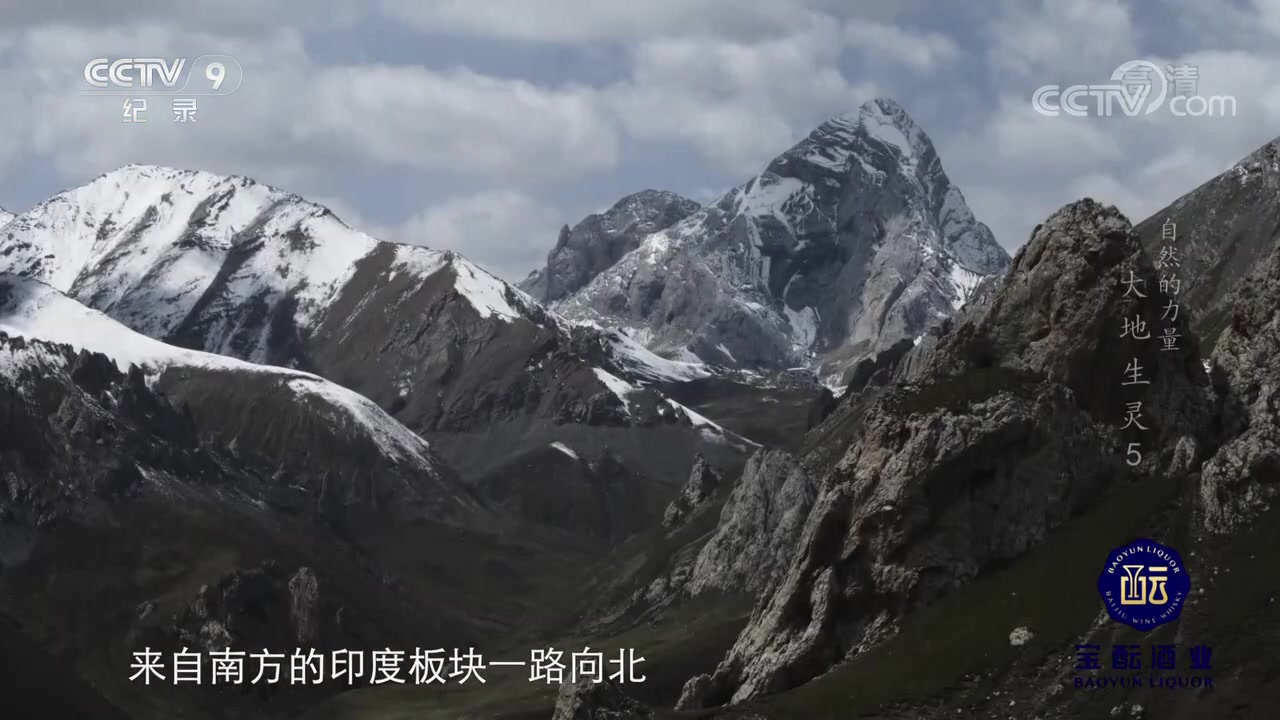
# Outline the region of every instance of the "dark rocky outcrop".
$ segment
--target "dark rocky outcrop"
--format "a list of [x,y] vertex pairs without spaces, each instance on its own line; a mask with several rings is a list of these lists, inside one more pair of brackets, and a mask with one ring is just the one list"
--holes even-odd
[[[409,586],[390,580],[383,568],[417,552],[398,547],[393,554],[379,548],[379,534],[395,527],[400,539],[429,526],[409,525],[369,505],[348,507],[341,515],[327,516],[306,505],[281,511],[271,505],[281,477],[300,477],[252,452],[241,454],[217,441],[218,433],[202,424],[200,412],[176,406],[154,388],[136,365],[123,372],[106,356],[0,334],[0,587],[0,620],[20,622],[24,637],[93,682],[106,701],[132,716],[261,717],[292,714],[335,689],[313,688],[306,693],[220,694],[217,704],[200,698],[201,689],[128,683],[131,650],[230,647],[288,652],[301,645],[324,648],[391,646],[408,636],[433,637],[444,643],[476,643],[477,626],[439,593],[416,595]],[[319,436],[294,442],[320,447],[327,441]]]
[[609,681],[595,683],[587,678],[574,683],[563,683],[560,688],[552,720],[642,720],[653,717],[652,710],[625,695],[616,683]]
[[637,247],[644,237],[678,222],[699,209],[698,203],[668,191],[645,190],[625,197],[606,211],[589,215],[572,228],[564,226],[553,249],[549,252],[545,267],[533,273],[518,286],[542,302],[555,302],[573,293],[614,264],[624,255]]
[[668,528],[686,521],[690,515],[701,510],[715,494],[719,487],[721,479],[717,471],[708,464],[702,455],[696,456],[687,481],[680,495],[666,507],[663,517],[663,525]]
[[[1161,303],[1154,272],[1128,222],[1114,209],[1086,200],[1065,207],[1036,229],[1001,284],[906,354],[895,366],[893,383],[845,399],[859,416],[855,424],[837,414],[829,422],[852,428],[842,456],[813,451],[807,461],[823,471],[818,494],[788,566],[714,674],[689,681],[682,707],[715,706],[793,688],[892,635],[902,618],[1038,544],[1069,518],[1098,502],[1115,485],[1148,473],[1186,474],[1212,449],[1209,390],[1193,331],[1181,323],[1182,349],[1159,353],[1156,341],[1119,338],[1123,318],[1141,314],[1155,329]],[[1127,363],[1135,356],[1148,370],[1151,384],[1129,399],[1119,389]],[[1125,400],[1142,399],[1149,429],[1139,436],[1120,432]],[[1148,454],[1137,468],[1126,466],[1123,453],[1128,439],[1140,440]],[[1145,281],[1146,298],[1126,297],[1122,271]]]
[[[630,609],[665,608],[689,598],[707,594],[749,597],[757,596],[778,580],[798,545],[805,520],[815,500],[817,488],[810,474],[786,450],[760,450],[749,459],[721,507],[719,517],[710,533],[696,538],[674,555],[668,567],[630,598]],[[698,513],[682,517],[685,524],[697,518]],[[710,498],[703,503],[710,507]]]
[[556,443],[519,455],[506,464],[482,476],[476,483],[476,494],[489,506],[503,513],[514,528],[544,528],[592,539],[617,542],[654,525],[667,498],[671,496],[673,488],[644,475],[607,449],[594,458],[579,453],[564,443]]
[[297,647],[340,648],[359,645],[359,632],[352,632],[350,615],[343,618],[340,605],[335,605],[322,595],[316,574],[308,567],[298,568],[291,576],[275,563],[270,561],[258,567],[232,570],[213,584],[202,585],[193,598],[173,615],[171,630],[181,645],[206,651],[234,648],[290,648]]
[[[1142,401],[1145,430],[1140,438],[1167,453],[1159,459],[1158,467],[1168,467],[1171,452],[1191,450],[1203,460],[1203,452],[1178,441],[1195,442],[1209,423],[1208,380],[1200,359],[1200,345],[1185,313],[1172,323],[1161,318],[1170,297],[1160,290],[1158,274],[1127,221],[1118,211],[1088,199],[1066,206],[1035,229],[1029,242],[1018,252],[1008,274],[982,304],[975,305],[922,340],[919,347],[899,364],[895,379],[920,385],[963,376],[966,372],[1000,368],[1029,373],[1072,390],[1077,405],[1099,423],[1123,423],[1129,402]],[[1136,359],[1148,384],[1125,388],[1127,366]],[[1159,337],[1170,327],[1179,337],[1176,351],[1165,351]],[[1146,325],[1136,332],[1146,340],[1125,332],[1124,323],[1139,317]]]
[[1280,246],[1273,245],[1271,251],[1223,302],[1226,321],[1211,358],[1214,382],[1221,396],[1220,418],[1226,442],[1203,467],[1201,495],[1205,526],[1213,532],[1224,533],[1238,530],[1272,506],[1280,492],[1280,377],[1280,314]]
[[691,569],[685,591],[693,595],[712,590],[753,594],[761,592],[777,579],[797,547],[804,521],[816,497],[816,484],[790,453],[780,450],[761,450],[750,459],[724,506],[715,534],[700,551]]
[[[1203,338],[1208,353],[1231,318],[1230,297],[1239,282],[1268,257],[1280,233],[1280,152],[1279,140],[1270,142],[1239,161],[1236,165],[1160,210],[1135,228],[1153,261],[1161,265],[1161,273],[1178,283],[1178,298],[1185,311],[1190,311],[1193,329]],[[1172,241],[1166,238],[1166,230],[1175,236]]]

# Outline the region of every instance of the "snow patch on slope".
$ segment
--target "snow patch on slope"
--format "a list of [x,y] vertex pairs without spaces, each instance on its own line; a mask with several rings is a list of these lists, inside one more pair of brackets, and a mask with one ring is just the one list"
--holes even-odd
[[752,184],[751,188],[743,194],[739,212],[753,217],[772,216],[790,228],[790,223],[784,211],[784,205],[805,192],[808,186],[799,179],[791,177],[780,177],[771,173],[761,174]]
[[674,411],[685,416],[693,426],[699,429],[704,439],[714,442],[725,443],[742,447],[759,447],[759,444],[745,438],[724,428],[713,421],[670,398],[665,398],[664,402]]
[[[308,373],[253,364],[227,357],[174,347],[132,331],[103,314],[86,307],[38,281],[10,276],[0,276],[0,330],[10,335],[63,344],[108,356],[123,370],[134,364],[147,373],[151,382],[169,367],[188,367],[219,371],[268,374],[281,377],[297,395],[319,399],[319,408],[324,409],[335,419],[351,421],[363,428],[389,457],[429,465],[428,443],[389,416],[375,404],[354,392]],[[16,363],[0,363],[0,371],[12,370]]]
[[351,419],[358,423],[387,455],[407,461],[411,460],[430,465],[427,442],[392,418],[370,400],[354,392],[316,376],[299,374],[288,380],[288,387],[301,397],[321,399],[321,407],[331,408],[328,414],[336,420]]
[[[12,220],[5,232],[14,235],[9,254],[0,260],[0,269],[36,278],[148,335],[167,338],[218,280],[227,283],[217,296],[206,299],[212,309],[252,302],[271,303],[290,295],[297,301],[293,319],[304,327],[354,271],[356,262],[377,247],[377,240],[346,225],[324,207],[246,178],[152,166],[126,166],[79,187],[59,194]],[[206,348],[225,351],[236,324],[216,321]]]
[[580,456],[574,451],[562,442],[556,441],[551,443],[550,442],[550,447],[566,455],[575,460],[580,460]]
[[952,266],[949,276],[950,282],[955,290],[956,296],[952,303],[955,310],[959,310],[968,300],[977,286],[986,276],[971,271],[956,263]]
[[868,135],[897,149],[904,158],[910,158],[912,154],[911,146],[905,135],[899,129],[889,122],[868,122],[866,126]]
[[665,359],[650,351],[628,334],[620,331],[606,331],[615,359],[621,366],[640,379],[656,382],[677,382],[694,380],[712,376],[714,373],[701,363]]
[[515,320],[521,318],[520,314],[507,299],[517,294],[525,296],[521,300],[529,304],[536,303],[532,298],[459,256],[453,255],[452,266],[456,273],[456,288],[461,295],[466,298],[483,318],[496,317],[506,320]]
[[593,371],[600,382],[622,402],[625,412],[630,413],[630,403],[627,396],[636,389],[628,383],[607,371],[600,368],[593,368]]
[[437,272],[447,264],[448,258],[445,253],[419,246],[397,245],[392,268],[395,272],[404,271],[417,276],[425,278]]
[[915,129],[905,114],[896,104],[886,100],[876,99],[863,105],[859,113],[859,125],[868,137],[896,150],[905,167],[913,166],[917,158],[914,143],[907,133],[915,133]]
[[804,351],[812,348],[817,337],[818,313],[814,307],[805,307],[798,311],[792,309],[784,303],[783,306],[784,312],[791,326],[793,343]]
[[[14,380],[18,380],[28,369],[46,374],[54,369],[60,368],[65,364],[63,356],[53,354],[43,347],[30,345],[20,350],[12,345],[7,343],[0,346],[0,376]],[[24,391],[20,383],[16,388],[20,394]],[[4,328],[0,326],[0,332],[7,332]]]

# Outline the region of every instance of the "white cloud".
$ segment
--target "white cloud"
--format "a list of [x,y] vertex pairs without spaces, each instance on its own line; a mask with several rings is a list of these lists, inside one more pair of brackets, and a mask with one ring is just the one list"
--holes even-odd
[[961,54],[959,46],[948,36],[935,32],[925,32],[913,31],[883,22],[861,19],[847,21],[844,31],[845,39],[853,46],[863,51],[872,59],[896,62],[921,72],[931,71],[946,63],[956,60]]
[[1259,25],[1267,31],[1277,36],[1280,36],[1280,1],[1276,0],[1253,0],[1252,4],[1256,12]]
[[[1137,37],[1128,5],[1120,0],[1040,0],[1040,3],[1006,3],[1001,6],[1004,11],[993,18],[987,33],[991,40],[988,50],[989,59],[996,70],[1018,76],[1035,75],[1039,85],[1060,82],[1059,75],[1090,69],[1108,74],[1121,63],[1136,58]],[[1092,82],[1094,78],[1083,78],[1072,82]]]
[[1002,97],[988,124],[981,153],[994,151],[1001,162],[1033,167],[1047,177],[1058,177],[1063,171],[1087,168],[1122,159],[1125,151],[1112,130],[1097,119],[1067,116],[1049,117],[1034,111],[1028,98]]
[[885,17],[919,3],[911,2],[896,3],[844,0],[647,0],[640,2],[633,0],[383,0],[382,9],[390,16],[424,32],[549,42],[614,41],[628,42],[661,36],[709,35],[730,39],[756,39],[784,34],[805,26],[815,12]]
[[452,198],[431,206],[394,228],[383,230],[381,236],[393,240],[455,251],[509,281],[521,279],[542,262],[564,220],[556,210],[519,191],[496,190]]
[[[8,91],[24,99],[0,111],[6,122],[24,126],[18,134],[34,151],[48,154],[60,170],[73,177],[94,174],[131,161],[252,174],[270,182],[292,183],[310,173],[341,167],[435,170],[489,179],[527,178],[535,183],[613,167],[618,158],[618,139],[612,121],[586,89],[541,87],[524,81],[492,78],[462,69],[440,73],[418,66],[355,65],[321,66],[311,61],[298,32],[283,28],[264,40],[179,31],[169,26],[145,25],[123,30],[53,26],[25,31],[15,37],[11,64],[0,72]],[[232,96],[201,98],[195,127],[172,123],[165,98],[152,98],[147,125],[122,124],[120,99],[78,95],[87,48],[98,54],[149,52],[164,58],[190,55],[190,48],[214,48],[237,57],[247,73],[242,87]]]
[[91,28],[122,27],[162,22],[207,32],[224,31],[253,34],[268,33],[285,24],[297,28],[330,28],[348,25],[356,19],[358,13],[341,0],[274,0],[268,4],[257,0],[220,0],[216,4],[203,0],[114,0],[107,4],[99,0],[57,0],[41,2],[26,0],[0,0],[0,15],[5,21],[5,28],[13,29],[54,25],[71,25]]
[[874,84],[849,79],[840,68],[843,53],[857,49],[870,64],[890,64],[925,72],[960,55],[957,43],[942,34],[898,28],[874,17],[884,17],[884,4],[822,0],[762,0],[758,2],[665,0],[639,3],[628,0],[441,0],[429,2],[385,0],[383,10],[425,33],[450,33],[545,42],[611,42],[626,48],[631,64],[628,77],[601,90],[600,97],[634,138],[685,143],[719,170],[747,176],[829,116],[855,108],[875,93]]
[[496,177],[552,178],[611,168],[618,158],[618,138],[588,89],[541,87],[525,81],[492,78],[463,69],[440,73],[421,68],[372,65],[322,69],[306,81],[307,111],[292,126],[293,140],[305,147],[331,147],[349,144],[351,159]]
[[607,90],[607,95],[629,132],[641,138],[683,141],[725,170],[742,176],[760,171],[762,165],[827,117],[856,107],[875,93],[872,85],[851,83],[836,64],[844,45],[840,27],[817,22],[801,31],[781,37],[749,42],[706,37],[665,37],[641,43],[633,51],[633,77]]

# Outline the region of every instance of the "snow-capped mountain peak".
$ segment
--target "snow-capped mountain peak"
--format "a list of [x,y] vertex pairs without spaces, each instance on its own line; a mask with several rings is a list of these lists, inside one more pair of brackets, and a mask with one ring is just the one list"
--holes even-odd
[[663,356],[750,369],[779,370],[808,365],[836,382],[846,367],[907,337],[913,337],[962,305],[981,278],[1003,272],[1010,260],[946,176],[930,139],[898,103],[879,97],[850,112],[831,118],[771,162],[762,172],[709,205],[640,241],[635,249],[554,306],[569,317],[621,329]]
[[545,315],[533,300],[458,255],[382,242],[345,224],[326,208],[288,192],[242,177],[148,165],[128,165],[50,198],[7,224],[0,270],[38,279],[148,336],[255,362],[295,362],[286,348],[315,327],[364,263],[394,259],[398,267],[423,277],[445,270],[454,289],[483,317],[509,320],[530,313]]
[[14,213],[8,211],[2,207],[0,207],[0,228],[2,228],[10,222],[15,217]]
[[859,110],[857,124],[858,128],[868,137],[883,143],[899,155],[904,161],[913,162],[923,155],[929,145],[929,139],[899,104],[887,98],[876,98],[865,103]]
[[250,179],[156,166],[130,165],[100,176],[83,186],[62,192],[18,217],[7,227],[11,251],[3,269],[41,280],[151,336],[169,337],[196,307],[215,278],[228,271],[227,258],[238,260],[234,269],[235,301],[292,293],[303,316],[322,303],[350,272],[355,261],[372,250],[377,241],[346,226],[325,208]]

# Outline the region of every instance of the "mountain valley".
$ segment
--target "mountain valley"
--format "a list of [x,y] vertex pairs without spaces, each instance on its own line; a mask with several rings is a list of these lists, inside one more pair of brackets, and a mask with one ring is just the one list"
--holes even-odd
[[[245,178],[134,164],[0,219],[0,657],[25,660],[4,686],[17,705],[68,717],[533,720],[917,718],[1267,717],[1279,697],[1280,587],[1269,564],[1277,548],[1280,250],[1274,142],[1137,225],[1102,198],[1073,200],[1039,224],[1011,259],[948,179],[931,141],[896,102],[880,98],[824,123],[749,181],[704,206],[668,191],[640,191],[560,232],[546,263],[516,288],[452,251],[373,239],[311,201]],[[490,666],[490,682],[440,685],[145,686],[130,681],[132,652],[294,649],[474,648],[493,661],[521,660],[543,647],[643,654],[645,683],[528,682],[527,669]],[[1109,620],[1096,582],[1109,550],[1134,537],[1178,547],[1194,586],[1180,617],[1146,634]],[[1211,644],[1214,689],[1074,688],[1077,645]],[[1182,339],[1171,352],[1127,329],[1135,316]],[[1131,361],[1150,374],[1136,390],[1120,386]],[[1177,267],[1185,281],[1179,293],[1163,281]]]

